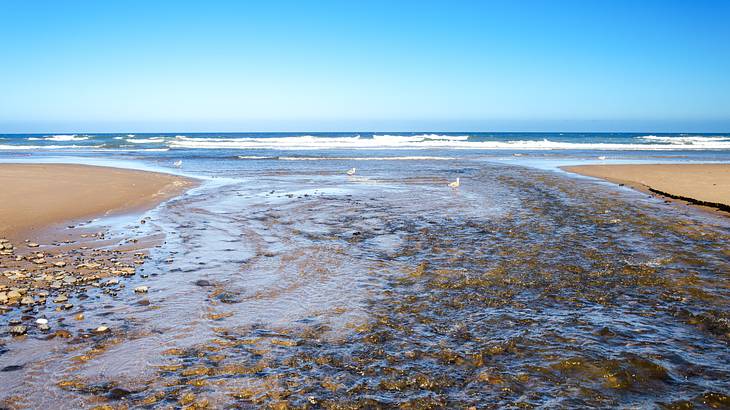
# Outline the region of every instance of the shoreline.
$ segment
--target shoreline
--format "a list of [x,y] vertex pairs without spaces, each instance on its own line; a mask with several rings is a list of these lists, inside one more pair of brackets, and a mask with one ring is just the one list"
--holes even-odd
[[69,164],[28,164],[6,163],[0,165],[0,184],[3,188],[3,194],[0,198],[0,238],[16,240],[42,236],[55,226],[73,224],[77,221],[106,216],[145,211],[195,186],[197,182],[189,178],[154,172],[100,166]]
[[682,201],[692,206],[707,210],[715,210],[730,213],[730,164],[640,164],[636,165],[622,164],[613,164],[609,165],[586,165],[559,167],[564,171],[595,178],[626,186],[638,191],[667,198],[671,201]]
[[[160,173],[97,166],[62,164],[0,164],[0,184],[3,188],[3,194],[0,198],[0,315],[16,309],[48,312],[53,306],[57,312],[74,309],[73,299],[75,295],[94,287],[103,288],[105,293],[115,293],[124,286],[122,278],[134,276],[148,255],[148,250],[159,241],[159,233],[154,232],[143,237],[130,234],[111,236],[103,229],[89,229],[81,222],[96,217],[141,213],[197,185],[193,179]],[[59,326],[47,318],[33,329],[12,321],[8,332],[15,336],[33,332],[47,333]],[[64,337],[68,334],[60,330],[51,335]],[[82,299],[77,298],[78,308],[83,313]]]

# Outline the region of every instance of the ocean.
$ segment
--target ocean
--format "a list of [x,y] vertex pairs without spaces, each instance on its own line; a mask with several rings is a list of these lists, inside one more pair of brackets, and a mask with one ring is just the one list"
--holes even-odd
[[[730,162],[730,134],[567,133],[352,133],[277,133],[0,135],[0,162],[67,162],[116,166],[175,173],[201,179],[201,185],[141,216],[104,218],[89,222],[87,229],[108,229],[106,239],[165,235],[142,266],[144,274],[129,278],[118,292],[70,295],[70,302],[82,297],[87,322],[73,322],[68,311],[47,312],[52,322],[69,316],[63,326],[76,335],[89,326],[106,325],[118,332],[105,339],[76,337],[70,347],[38,338],[5,341],[0,351],[0,366],[26,366],[11,372],[0,372],[3,396],[21,397],[25,406],[77,406],[120,401],[129,406],[177,406],[204,398],[212,407],[273,406],[284,402],[297,407],[565,407],[632,408],[724,405],[730,400],[730,292],[730,219],[725,215],[667,203],[661,198],[559,170],[559,166],[595,163],[663,163]],[[144,304],[132,289],[140,284],[151,288]],[[447,186],[458,177],[462,184],[458,190]]]

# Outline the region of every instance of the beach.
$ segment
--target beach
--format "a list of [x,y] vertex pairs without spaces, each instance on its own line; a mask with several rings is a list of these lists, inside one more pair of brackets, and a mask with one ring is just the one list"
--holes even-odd
[[587,176],[604,179],[619,184],[624,184],[639,190],[665,196],[670,198],[683,200],[696,205],[730,211],[730,164],[652,164],[630,165],[621,164],[605,165],[594,165],[563,167],[564,170]]
[[[153,235],[148,235],[146,241],[108,234],[104,225],[88,226],[89,220],[124,214],[138,214],[197,185],[194,180],[167,174],[97,166],[62,164],[0,164],[0,257],[0,312],[5,313],[15,310],[44,310],[47,302],[55,302],[58,310],[70,310],[74,305],[67,302],[71,295],[86,291],[90,287],[101,287],[105,284],[119,284],[121,278],[133,276],[146,257],[148,248],[157,244]],[[44,318],[33,330],[52,335],[66,335],[66,332],[52,328]],[[11,323],[10,334],[23,335],[30,329],[24,325]],[[84,311],[83,302],[75,308]],[[78,313],[76,318],[81,318],[84,313]]]
[[142,211],[178,194],[195,184],[189,179],[166,174],[107,167],[66,164],[0,164],[0,184],[2,191],[0,198],[0,237],[25,239],[56,224],[65,223],[123,212]]
[[[401,136],[285,135],[79,135],[67,142],[43,135],[2,136],[5,146],[22,147],[0,151],[0,158],[25,163],[7,166],[23,202],[41,198],[35,216],[23,216],[24,206],[9,204],[4,212],[26,222],[1,242],[0,264],[0,408],[178,407],[431,408],[532,407],[721,407],[728,402],[730,318],[728,287],[730,220],[724,213],[666,203],[666,196],[647,194],[558,169],[567,164],[605,165],[650,156],[658,162],[730,162],[730,151],[699,149],[720,137],[710,136],[688,151],[685,136],[671,136],[661,141],[641,135],[545,135],[573,149],[543,150],[554,143],[533,135],[430,134]],[[41,164],[60,160],[109,166]],[[710,185],[723,183],[714,167]],[[657,190],[674,188],[639,179]],[[59,213],[40,223],[44,211]],[[86,181],[83,186],[68,186],[69,180]],[[153,173],[118,168],[130,165]],[[599,151],[609,144],[621,149]],[[308,143],[323,148],[303,150]],[[170,174],[190,175],[195,181]]]

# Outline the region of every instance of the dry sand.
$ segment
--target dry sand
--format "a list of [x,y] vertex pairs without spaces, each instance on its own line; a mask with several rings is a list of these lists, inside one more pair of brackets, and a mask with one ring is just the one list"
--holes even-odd
[[639,190],[652,192],[676,199],[684,200],[694,204],[730,211],[730,164],[644,164],[640,165],[592,165],[564,167],[566,171],[603,179],[617,183],[622,183]]
[[96,166],[61,164],[0,164],[0,238],[13,238],[21,235],[30,236],[36,231],[55,224],[115,213],[144,210],[180,193],[196,184],[193,180],[168,174]]

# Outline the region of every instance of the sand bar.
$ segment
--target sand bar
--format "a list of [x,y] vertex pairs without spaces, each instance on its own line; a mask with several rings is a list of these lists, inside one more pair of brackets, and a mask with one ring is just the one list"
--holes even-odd
[[564,167],[566,171],[603,179],[617,183],[623,183],[636,189],[647,191],[667,196],[672,198],[685,200],[692,203],[730,211],[730,164],[652,164],[630,165],[591,165]]
[[193,180],[173,175],[143,171],[95,166],[63,164],[0,164],[0,237],[12,238],[21,235],[30,235],[35,231],[55,224],[98,216],[148,209],[165,200],[177,195],[196,184]]

